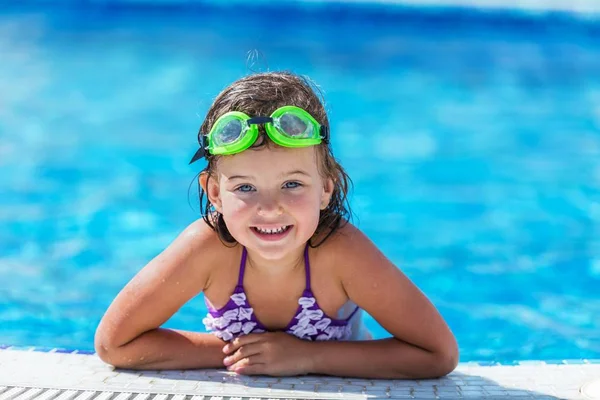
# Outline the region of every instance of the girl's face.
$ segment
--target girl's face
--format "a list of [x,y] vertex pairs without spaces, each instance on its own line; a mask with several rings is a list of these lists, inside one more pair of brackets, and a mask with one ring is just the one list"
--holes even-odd
[[244,246],[259,253],[265,259],[274,260],[282,258],[292,250],[304,246],[314,233],[318,224],[320,210],[327,208],[333,189],[332,179],[323,179],[319,173],[317,165],[317,155],[314,147],[296,148],[287,148],[273,145],[254,149],[250,149],[234,155],[221,157],[218,161],[215,176],[208,180],[208,187],[204,184],[209,199],[217,211],[223,214],[224,221],[233,237]]

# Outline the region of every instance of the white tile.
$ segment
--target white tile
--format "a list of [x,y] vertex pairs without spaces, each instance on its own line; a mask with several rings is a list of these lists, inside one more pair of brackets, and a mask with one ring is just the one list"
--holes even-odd
[[52,400],[69,400],[73,399],[77,396],[78,392],[74,390],[67,390],[62,393],[57,397],[54,399]]
[[112,400],[127,400],[133,397],[133,393],[122,392],[124,393],[120,393]]
[[462,395],[462,397],[465,398],[471,398],[480,399],[485,398],[486,395],[484,391],[472,391],[464,392],[463,390]]
[[176,386],[173,384],[167,384],[153,383],[149,385],[148,386],[149,389],[162,391],[163,390],[167,390],[167,391],[174,388]]
[[532,393],[528,391],[508,391],[508,396],[513,397],[531,397]]
[[358,385],[353,385],[347,384],[349,385],[343,385],[341,388],[341,392],[346,393],[358,393],[363,394],[361,393],[366,393],[367,389],[367,387],[366,386]]
[[122,390],[125,390],[133,392],[142,391],[146,391],[150,389],[151,387],[147,384],[143,384],[129,383],[122,388]]
[[0,400],[7,400],[12,399],[17,395],[27,390],[23,387],[16,387],[8,390],[0,394]]
[[137,394],[131,399],[129,400],[146,400],[151,396],[153,396],[149,393],[141,393]]
[[14,400],[30,400],[36,397],[39,393],[43,391],[43,389],[39,388],[30,388],[32,389],[27,389],[27,390],[16,397],[15,396]]
[[439,388],[435,389],[435,392],[440,393],[458,393],[459,391],[459,389],[455,387],[437,387]]
[[274,383],[270,385],[271,390],[272,389],[287,390],[292,390],[294,386],[293,384],[289,383]]
[[38,400],[47,400],[55,398],[56,396],[60,391],[61,390],[55,389],[51,389],[53,390],[48,390],[41,394],[35,399]]
[[198,386],[198,382],[194,381],[181,381],[183,382],[179,382],[175,385],[175,389],[180,390],[191,390],[197,387]]

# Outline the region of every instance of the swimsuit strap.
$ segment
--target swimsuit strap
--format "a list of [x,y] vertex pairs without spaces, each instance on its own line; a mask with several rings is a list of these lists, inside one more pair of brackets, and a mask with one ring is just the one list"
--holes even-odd
[[308,249],[309,247],[307,242],[304,252],[305,268],[305,275],[306,279],[305,290],[309,291],[311,290],[310,277],[310,264],[308,254]]
[[247,251],[245,247],[243,247],[242,255],[240,263],[239,274],[237,287],[243,287],[243,283],[245,268],[247,255]]
[[346,321],[350,321],[355,314],[357,313],[360,308],[358,305],[357,305],[352,313],[347,317],[346,316]]

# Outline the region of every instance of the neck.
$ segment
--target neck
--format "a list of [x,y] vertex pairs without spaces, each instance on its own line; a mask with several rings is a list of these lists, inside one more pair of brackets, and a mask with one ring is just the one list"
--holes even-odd
[[260,256],[260,254],[250,249],[247,249],[247,267],[258,272],[262,275],[273,276],[289,273],[299,267],[304,267],[304,246],[302,246],[293,250],[288,253],[283,257],[278,259],[266,259]]

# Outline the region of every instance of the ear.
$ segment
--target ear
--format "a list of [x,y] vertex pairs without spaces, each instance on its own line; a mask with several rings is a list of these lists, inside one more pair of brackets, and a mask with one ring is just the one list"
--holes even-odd
[[207,195],[209,201],[213,206],[217,212],[222,213],[222,204],[220,196],[220,192],[219,183],[216,177],[209,174],[208,172],[204,171],[199,176],[199,183],[202,188]]
[[321,197],[321,205],[320,209],[323,210],[327,208],[331,199],[333,192],[335,187],[333,179],[329,178],[327,178],[324,182],[323,191]]

